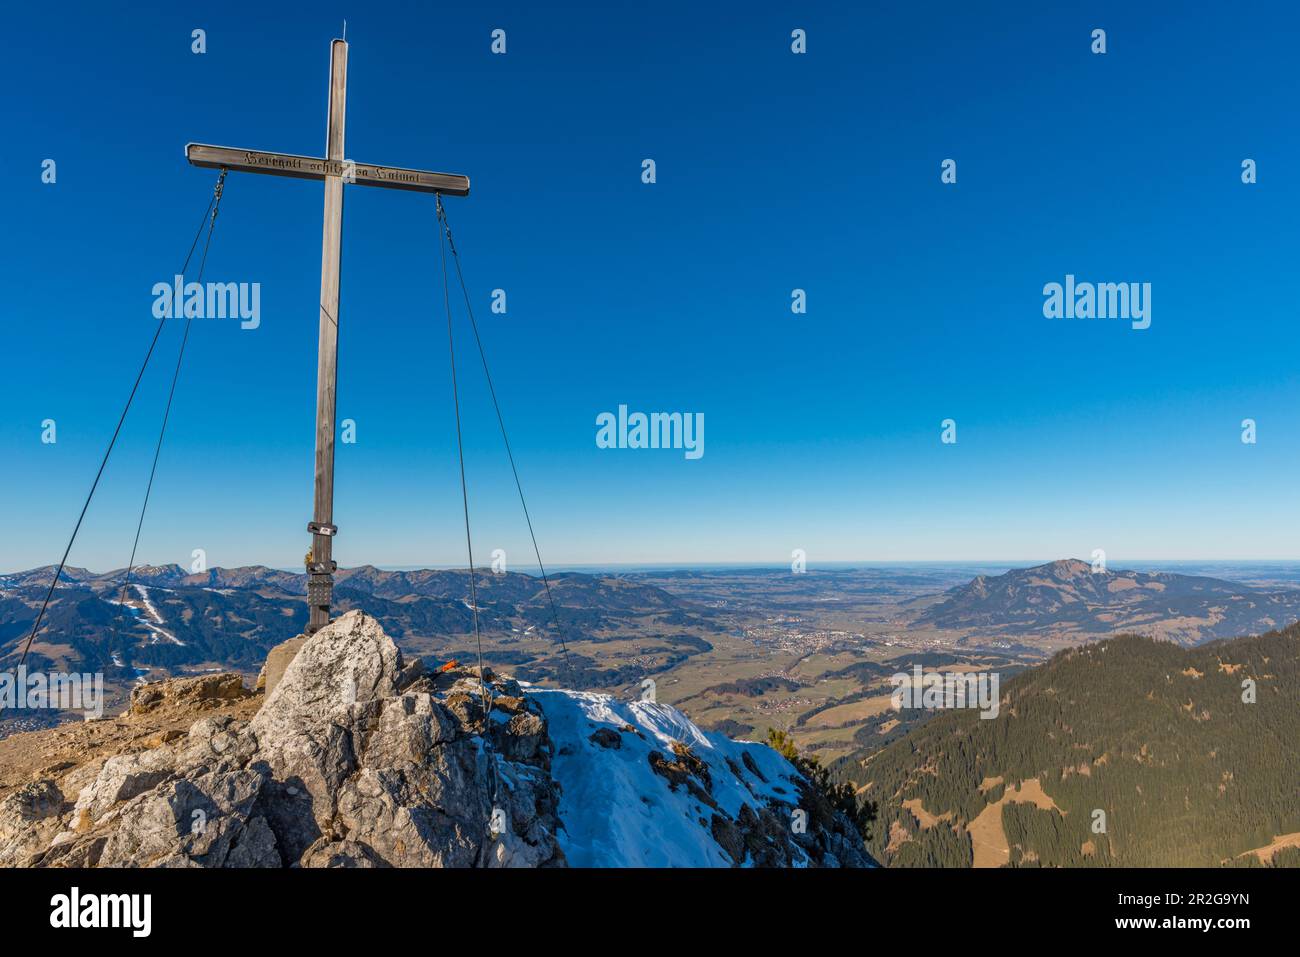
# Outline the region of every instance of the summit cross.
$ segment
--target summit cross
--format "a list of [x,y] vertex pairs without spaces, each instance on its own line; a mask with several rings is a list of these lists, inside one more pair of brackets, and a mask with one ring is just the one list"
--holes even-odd
[[192,143],[186,145],[186,158],[194,166],[325,181],[325,193],[320,286],[313,520],[307,524],[313,543],[307,558],[309,619],[306,631],[312,633],[329,623],[334,571],[338,568],[332,553],[332,541],[338,530],[333,521],[334,465],[341,239],[344,184],[359,185],[460,196],[468,196],[470,185],[467,176],[352,162],[344,158],[348,45],[344,39],[334,39],[331,46],[326,153],[322,158]]

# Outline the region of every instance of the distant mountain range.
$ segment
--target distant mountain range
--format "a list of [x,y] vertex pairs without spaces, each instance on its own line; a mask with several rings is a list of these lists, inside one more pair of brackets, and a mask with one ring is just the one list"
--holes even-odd
[[[229,568],[216,567],[194,574],[175,564],[160,566],[140,565],[131,571],[131,583],[162,588],[233,589],[305,596],[307,575],[258,565]],[[465,570],[431,570],[387,571],[368,565],[339,569],[335,575],[335,587],[384,598],[407,599],[414,597],[460,600],[469,597],[468,574]],[[652,606],[676,607],[679,603],[660,588],[630,583],[621,579],[574,573],[562,573],[549,576],[554,594],[589,598],[599,592],[602,607]],[[517,573],[494,574],[482,569],[476,575],[476,588],[491,599],[524,602],[544,596],[541,578]],[[122,586],[125,568],[99,574],[80,568],[64,568],[59,583],[101,589]],[[0,577],[0,588],[48,587],[55,568],[47,566]]]
[[1300,589],[1264,590],[1210,577],[1131,571],[1093,570],[1089,564],[1078,560],[1063,560],[993,576],[980,575],[967,584],[949,590],[942,600],[925,608],[914,621],[929,626],[986,635],[1041,636],[1067,634],[1098,638],[1123,632],[1144,634],[1190,645],[1208,640],[1260,633],[1286,626],[1300,618]]
[[[260,566],[210,569],[194,575],[176,564],[134,568],[125,602],[120,602],[124,570],[99,574],[80,568],[65,568],[28,662],[35,667],[104,672],[110,681],[129,681],[144,671],[175,673],[215,667],[256,670],[269,648],[302,632],[306,622],[306,575]],[[617,578],[568,573],[551,576],[551,591],[558,609],[559,628],[540,578],[518,573],[496,574],[483,569],[475,574],[481,631],[508,641],[531,638],[530,652],[516,655],[522,662],[550,652],[562,635],[599,641],[607,633],[635,634],[647,624],[689,626],[695,634],[717,629],[702,611],[658,588]],[[473,633],[470,576],[465,570],[382,571],[370,565],[338,570],[334,594],[336,613],[359,608],[374,616],[393,639],[436,638],[452,653]],[[0,576],[0,667],[13,668],[56,569],[50,566]],[[587,666],[582,659],[570,663],[570,678],[582,684]]]

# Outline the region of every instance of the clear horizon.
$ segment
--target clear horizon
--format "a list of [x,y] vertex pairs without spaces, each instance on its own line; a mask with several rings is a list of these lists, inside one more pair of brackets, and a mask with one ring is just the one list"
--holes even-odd
[[[1026,569],[1064,560],[1075,560],[1088,564],[1087,559],[1070,556],[1054,559],[1000,560],[996,559],[964,560],[927,559],[890,561],[856,560],[820,562],[809,560],[807,570],[851,570],[857,568],[900,568],[919,566]],[[703,570],[781,570],[789,567],[789,563],[724,561],[697,563],[678,562],[658,563],[617,562],[613,563],[547,563],[547,575],[568,571],[598,570],[646,571]],[[1153,568],[1187,565],[1212,567],[1228,565],[1251,566],[1300,566],[1300,558],[1284,559],[1229,558],[1225,559],[1122,559],[1115,561],[1107,558],[1107,569],[1111,571],[1143,571]],[[430,565],[396,565],[367,562],[356,565],[339,565],[340,571],[361,567],[373,567],[383,571],[399,572],[427,570],[434,571],[467,569],[466,564]],[[217,568],[228,570],[264,566],[272,570],[302,574],[302,568],[273,565],[263,561],[237,565],[210,565],[205,571]],[[68,568],[80,568],[100,576],[124,570],[126,565],[100,570],[70,562]],[[0,571],[0,578],[58,565],[54,563]],[[531,567],[509,565],[508,571],[535,576],[539,575],[535,561]],[[188,568],[183,562],[158,563],[138,562],[135,568],[175,565]],[[490,563],[475,563],[476,572],[490,572]]]

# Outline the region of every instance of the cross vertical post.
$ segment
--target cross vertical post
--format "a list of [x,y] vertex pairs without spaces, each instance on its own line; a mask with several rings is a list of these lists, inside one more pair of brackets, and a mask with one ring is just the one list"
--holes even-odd
[[[309,635],[329,623],[335,562],[332,557],[332,540],[337,528],[333,525],[333,506],[340,270],[344,180],[341,169],[324,177],[325,190],[319,318],[318,358],[313,521],[307,527],[312,534],[312,546],[307,567],[309,619],[306,631]],[[347,42],[336,38],[331,45],[331,58],[326,155],[327,170],[344,163],[346,103]]]

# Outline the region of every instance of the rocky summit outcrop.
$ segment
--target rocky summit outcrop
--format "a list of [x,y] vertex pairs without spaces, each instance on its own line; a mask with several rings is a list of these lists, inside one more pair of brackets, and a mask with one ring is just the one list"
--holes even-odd
[[[789,866],[872,865],[847,819],[820,806],[807,781],[773,750],[703,733],[672,708],[597,695],[530,688],[504,676],[462,668],[427,675],[419,661],[407,661],[373,618],[351,611],[283,655],[269,693],[255,697],[231,674],[178,679],[136,689],[130,711],[109,730],[129,738],[116,752],[54,762],[25,782],[0,792],[0,866],[315,867],[423,867],[704,864]],[[74,730],[38,733],[63,736],[55,755],[67,758]],[[184,731],[174,725],[178,713],[198,717]]]
[[[484,685],[497,702],[484,730],[479,676],[468,670],[425,676],[418,662],[407,663],[373,618],[356,611],[342,617],[306,641],[251,721],[222,713],[201,718],[183,735],[146,750],[108,757],[83,781],[74,774],[32,782],[0,800],[0,864],[42,866],[191,866],[218,867],[342,866],[544,866],[564,863],[556,838],[558,790],[548,772],[543,720],[515,681],[488,675]],[[186,689],[138,691],[132,706],[172,700]],[[226,684],[209,682],[209,693],[237,696]]]

